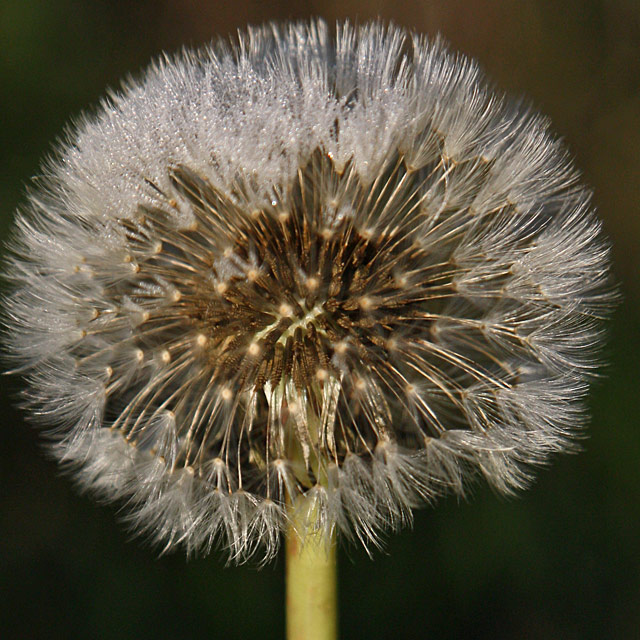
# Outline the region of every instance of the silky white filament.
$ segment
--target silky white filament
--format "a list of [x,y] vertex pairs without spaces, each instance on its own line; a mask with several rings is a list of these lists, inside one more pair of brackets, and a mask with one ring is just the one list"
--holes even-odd
[[561,144],[548,131],[546,121],[491,89],[474,63],[425,38],[394,27],[340,24],[334,36],[322,21],[250,28],[234,46],[223,43],[159,60],[139,79],[105,100],[96,115],[86,116],[59,148],[17,220],[8,277],[14,288],[5,300],[8,352],[27,379],[26,403],[34,417],[55,429],[53,451],[84,487],[106,499],[126,501],[131,525],[169,549],[182,543],[189,552],[206,552],[220,543],[234,561],[274,557],[287,522],[287,506],[305,494],[317,525],[377,545],[382,531],[409,523],[412,509],[449,490],[460,494],[478,473],[503,494],[528,485],[533,468],[557,452],[570,451],[584,421],[582,401],[596,364],[602,320],[611,306],[607,248],[586,191]]

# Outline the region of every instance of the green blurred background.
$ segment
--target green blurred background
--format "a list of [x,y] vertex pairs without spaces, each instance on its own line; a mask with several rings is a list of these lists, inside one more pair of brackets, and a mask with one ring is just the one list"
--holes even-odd
[[[347,17],[361,21],[378,16],[428,34],[442,33],[457,49],[477,58],[496,83],[515,95],[527,95],[567,141],[595,194],[595,201],[612,242],[616,274],[626,298],[611,324],[607,376],[591,393],[592,423],[583,454],[557,459],[530,491],[507,502],[480,485],[469,504],[450,499],[417,513],[414,529],[390,538],[386,551],[370,559],[359,549],[343,548],[339,564],[342,638],[628,639],[640,637],[640,445],[639,412],[640,303],[640,6],[637,0],[563,0],[498,2],[493,0],[401,1],[326,0],[306,2],[239,0],[222,3],[193,0],[152,2],[44,0],[0,0],[0,203],[0,234],[4,237],[30,177],[38,172],[39,161],[68,120],[93,104],[128,73],[137,73],[153,55],[227,35],[249,23],[321,15],[331,21]],[[280,638],[284,631],[282,559],[265,569],[227,568],[219,556],[187,561],[180,553],[159,559],[156,552],[129,538],[113,509],[79,496],[41,449],[38,436],[11,405],[19,380],[4,379],[2,398],[0,525],[0,636],[7,638]]]

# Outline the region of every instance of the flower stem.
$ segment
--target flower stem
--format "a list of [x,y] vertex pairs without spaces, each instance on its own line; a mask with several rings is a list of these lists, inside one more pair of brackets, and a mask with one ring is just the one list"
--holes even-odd
[[333,536],[327,536],[323,529],[314,527],[315,517],[297,503],[291,510],[291,521],[286,538],[286,612],[287,640],[336,640],[337,636],[336,544]]

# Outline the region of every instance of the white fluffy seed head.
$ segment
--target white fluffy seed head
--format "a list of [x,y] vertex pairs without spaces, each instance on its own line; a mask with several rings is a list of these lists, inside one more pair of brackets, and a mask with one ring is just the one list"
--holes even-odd
[[392,27],[339,25],[334,37],[322,21],[250,29],[233,49],[221,44],[160,61],[78,126],[18,218],[8,276],[14,289],[6,299],[7,351],[28,378],[27,401],[35,416],[57,429],[56,456],[76,473],[81,485],[107,499],[126,499],[132,524],[169,549],[179,544],[202,553],[221,543],[233,560],[274,556],[287,519],[286,506],[306,494],[321,526],[369,544],[379,543],[381,530],[410,522],[412,509],[446,491],[462,493],[474,473],[483,475],[499,492],[525,487],[534,467],[569,449],[584,420],[582,402],[601,338],[601,320],[612,306],[607,249],[589,200],[562,146],[549,134],[544,120],[490,90],[475,64],[422,37]]

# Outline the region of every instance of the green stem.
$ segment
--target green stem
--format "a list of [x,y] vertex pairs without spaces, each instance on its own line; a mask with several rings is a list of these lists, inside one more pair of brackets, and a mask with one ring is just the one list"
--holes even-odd
[[314,517],[298,502],[291,510],[291,520],[286,539],[286,594],[287,640],[336,640],[337,634],[336,544],[333,537],[328,539],[323,530],[314,528]]

